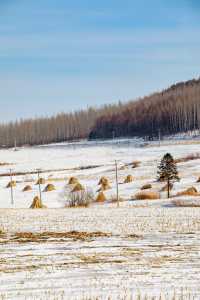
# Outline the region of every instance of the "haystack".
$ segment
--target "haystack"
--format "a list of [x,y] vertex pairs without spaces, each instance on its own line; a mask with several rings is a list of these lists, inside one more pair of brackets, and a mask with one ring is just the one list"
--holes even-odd
[[132,168],[136,168],[139,167],[140,163],[140,161],[133,161],[132,164]]
[[73,189],[72,192],[76,192],[83,191],[86,189],[79,183],[77,183]]
[[200,176],[197,180],[197,183],[200,183]]
[[6,188],[7,186],[7,188],[16,187],[16,181],[11,181],[7,184]]
[[109,185],[109,182],[108,178],[107,178],[103,176],[103,177],[100,178],[98,185]]
[[78,184],[79,183],[77,178],[75,177],[70,177],[68,183],[70,185],[74,184]]
[[195,187],[191,187],[186,190],[178,193],[177,194],[176,196],[198,196],[199,194],[196,188]]
[[100,192],[97,197],[96,200],[96,202],[105,202],[106,200],[106,198],[103,192]]
[[99,188],[98,192],[103,191],[105,191],[111,189],[111,186],[107,183],[103,184],[102,183],[100,190]]
[[133,176],[132,175],[128,175],[124,181],[124,183],[131,183],[133,180]]
[[47,183],[46,182],[44,178],[39,178],[36,183],[36,185],[43,184]]
[[[161,192],[164,192],[168,191],[168,185],[166,185],[162,187]],[[169,190],[171,191],[173,189],[173,185],[171,182],[169,185]]]
[[142,190],[151,189],[152,187],[152,185],[150,184],[146,184],[142,186],[141,189]]
[[44,192],[50,192],[55,190],[56,189],[54,185],[53,184],[49,184],[45,187]]
[[23,192],[30,191],[32,190],[32,187],[30,185],[26,185],[23,190]]
[[142,191],[144,192],[140,192],[135,195],[135,197],[133,197],[134,199],[139,200],[150,200],[159,199],[160,197],[159,193],[158,192],[148,191]]
[[40,198],[37,196],[33,199],[33,201],[30,207],[30,208],[35,209],[47,208],[45,207],[47,206],[42,205]]

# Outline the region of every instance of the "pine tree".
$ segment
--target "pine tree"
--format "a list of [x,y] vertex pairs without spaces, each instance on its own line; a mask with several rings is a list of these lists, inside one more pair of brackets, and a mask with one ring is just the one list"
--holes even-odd
[[158,168],[158,180],[161,181],[166,181],[167,183],[167,187],[168,199],[170,196],[170,185],[172,185],[172,182],[180,180],[176,166],[176,164],[171,154],[170,153],[166,153],[163,157]]

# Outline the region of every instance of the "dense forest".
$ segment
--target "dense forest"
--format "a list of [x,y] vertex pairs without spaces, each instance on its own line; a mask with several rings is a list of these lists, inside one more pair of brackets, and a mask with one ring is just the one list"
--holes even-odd
[[158,138],[159,135],[163,136],[187,131],[200,129],[200,79],[194,80],[196,79],[185,82],[182,82],[172,86],[170,88],[143,98],[136,101],[132,101],[126,104],[118,111],[114,111],[112,114],[102,115],[98,117],[90,133],[89,139],[119,137],[129,137],[138,136],[150,139]]
[[46,117],[42,118],[21,120],[4,124],[0,124],[0,147],[13,147],[16,142],[17,146],[46,144],[56,142],[70,141],[84,138],[95,139],[100,138],[123,137],[129,137],[138,136],[150,139],[157,138],[159,133],[162,135],[168,135],[191,130],[200,129],[200,79],[176,84],[165,90],[137,100],[124,103],[119,102],[115,105],[108,105],[98,108],[91,108],[69,113],[61,113],[53,117]]

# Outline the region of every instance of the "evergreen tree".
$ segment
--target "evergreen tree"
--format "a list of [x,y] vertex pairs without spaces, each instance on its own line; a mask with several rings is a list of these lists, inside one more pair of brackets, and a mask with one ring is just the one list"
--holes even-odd
[[167,182],[167,186],[168,198],[170,197],[170,187],[174,181],[179,181],[180,179],[178,175],[178,170],[177,172],[176,164],[171,154],[170,153],[166,153],[163,157],[158,168],[158,180],[161,181],[165,181]]

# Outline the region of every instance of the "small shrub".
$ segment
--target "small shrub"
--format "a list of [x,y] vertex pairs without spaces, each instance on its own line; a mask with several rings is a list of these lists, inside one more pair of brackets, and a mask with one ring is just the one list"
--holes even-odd
[[149,200],[160,199],[160,194],[158,192],[146,191],[142,191],[144,192],[140,192],[135,195],[133,199],[140,200]]
[[152,187],[152,185],[150,184],[146,184],[142,186],[141,189],[142,190],[151,189]]
[[93,190],[85,189],[87,190],[83,190],[76,192],[68,192],[66,191],[65,197],[67,201],[65,206],[68,207],[88,207],[94,200],[94,195],[92,191]]

